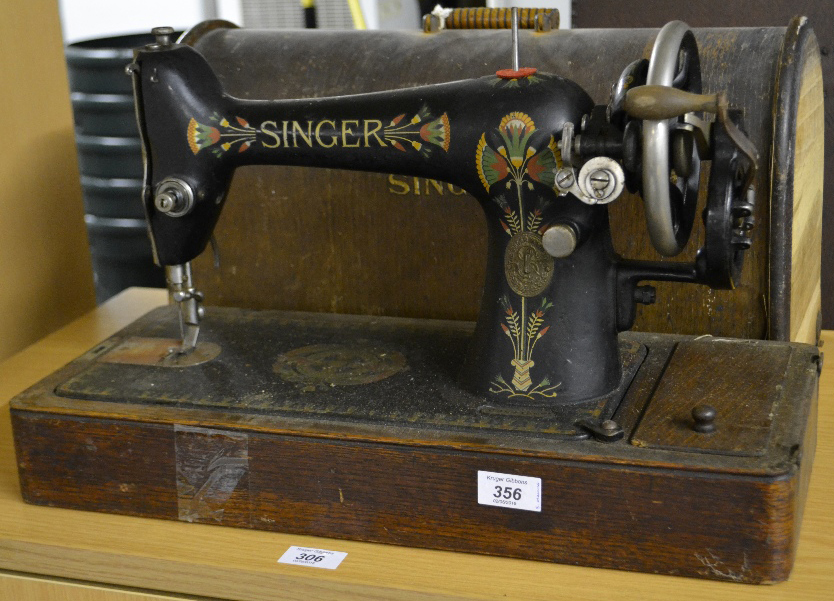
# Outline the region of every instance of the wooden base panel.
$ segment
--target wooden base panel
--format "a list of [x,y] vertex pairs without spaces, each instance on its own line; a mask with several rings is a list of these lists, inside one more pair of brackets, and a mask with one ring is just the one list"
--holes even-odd
[[[17,397],[11,409],[22,492],[27,503],[229,526],[515,557],[536,560],[752,583],[786,580],[792,567],[814,448],[818,353],[812,346],[761,341],[698,341],[685,337],[630,335],[627,341],[645,345],[648,355],[614,416],[627,435],[611,443],[519,431],[504,433],[390,421],[362,424],[288,415],[247,414],[217,407],[166,406],[60,397],[54,392],[102,362],[102,348],[113,349],[137,332],[130,328]],[[725,417],[711,443],[687,434],[681,417],[704,392],[686,378],[706,379],[693,368],[714,355],[726,365],[725,352],[737,359],[730,372],[738,374],[729,387],[743,396],[733,404],[743,408]],[[542,479],[540,512],[478,504],[478,471]],[[677,437],[655,439],[662,429],[678,432]],[[392,327],[412,326],[414,320],[392,320]],[[709,381],[709,390],[723,390],[719,381]],[[657,416],[658,406],[669,413],[665,421]],[[737,434],[722,438],[720,432],[734,428]],[[778,371],[772,382],[763,374]]]

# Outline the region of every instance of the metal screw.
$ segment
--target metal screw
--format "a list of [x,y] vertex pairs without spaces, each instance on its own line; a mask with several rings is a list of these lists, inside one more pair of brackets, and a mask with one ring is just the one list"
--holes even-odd
[[575,179],[574,174],[572,169],[566,168],[562,168],[557,173],[556,180],[559,187],[563,189],[567,189],[573,186]]
[[174,33],[174,29],[171,27],[164,26],[160,27],[153,28],[151,32],[156,38],[156,43],[162,46],[170,46],[172,43],[171,37]]
[[184,181],[174,178],[167,178],[158,185],[154,200],[154,205],[158,211],[171,217],[180,217],[189,213],[192,209],[194,205],[194,193],[191,187]]
[[611,432],[617,430],[620,426],[613,420],[609,420],[602,421],[601,425],[602,429],[607,430],[605,431]]
[[606,170],[599,169],[591,173],[589,179],[593,193],[597,199],[603,198],[611,184],[611,174]]
[[158,195],[155,200],[155,204],[157,208],[160,212],[167,213],[174,209],[177,200],[173,194],[168,192],[165,192]]
[[563,126],[560,143],[561,155],[563,164],[566,168],[572,165],[572,158],[574,139],[574,124],[568,120]]

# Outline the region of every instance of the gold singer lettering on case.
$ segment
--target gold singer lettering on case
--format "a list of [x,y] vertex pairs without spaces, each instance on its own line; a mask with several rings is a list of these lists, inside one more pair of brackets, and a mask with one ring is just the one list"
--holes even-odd
[[389,174],[387,181],[389,193],[402,196],[407,195],[443,195],[447,191],[453,195],[458,196],[466,194],[466,191],[452,184],[430,179],[415,177],[411,177]]

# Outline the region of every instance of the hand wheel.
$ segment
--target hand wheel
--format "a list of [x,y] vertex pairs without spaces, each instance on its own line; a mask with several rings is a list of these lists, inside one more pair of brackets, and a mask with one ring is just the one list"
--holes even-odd
[[[690,133],[684,126],[684,116],[671,119],[647,120],[642,123],[642,190],[650,238],[656,250],[664,256],[675,256],[682,250],[689,238],[696,211],[700,173],[700,163],[696,146],[689,139]],[[663,27],[656,38],[649,63],[646,84],[671,87],[694,93],[701,93],[700,61],[694,36],[685,23],[674,20]]]

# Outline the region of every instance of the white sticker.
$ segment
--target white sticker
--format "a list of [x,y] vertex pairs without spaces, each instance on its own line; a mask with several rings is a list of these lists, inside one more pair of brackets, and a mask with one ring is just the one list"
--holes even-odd
[[541,478],[483,471],[478,471],[478,504],[540,512],[541,508]]
[[327,569],[336,569],[348,554],[345,552],[338,552],[320,549],[291,546],[278,560],[279,563],[302,565]]

